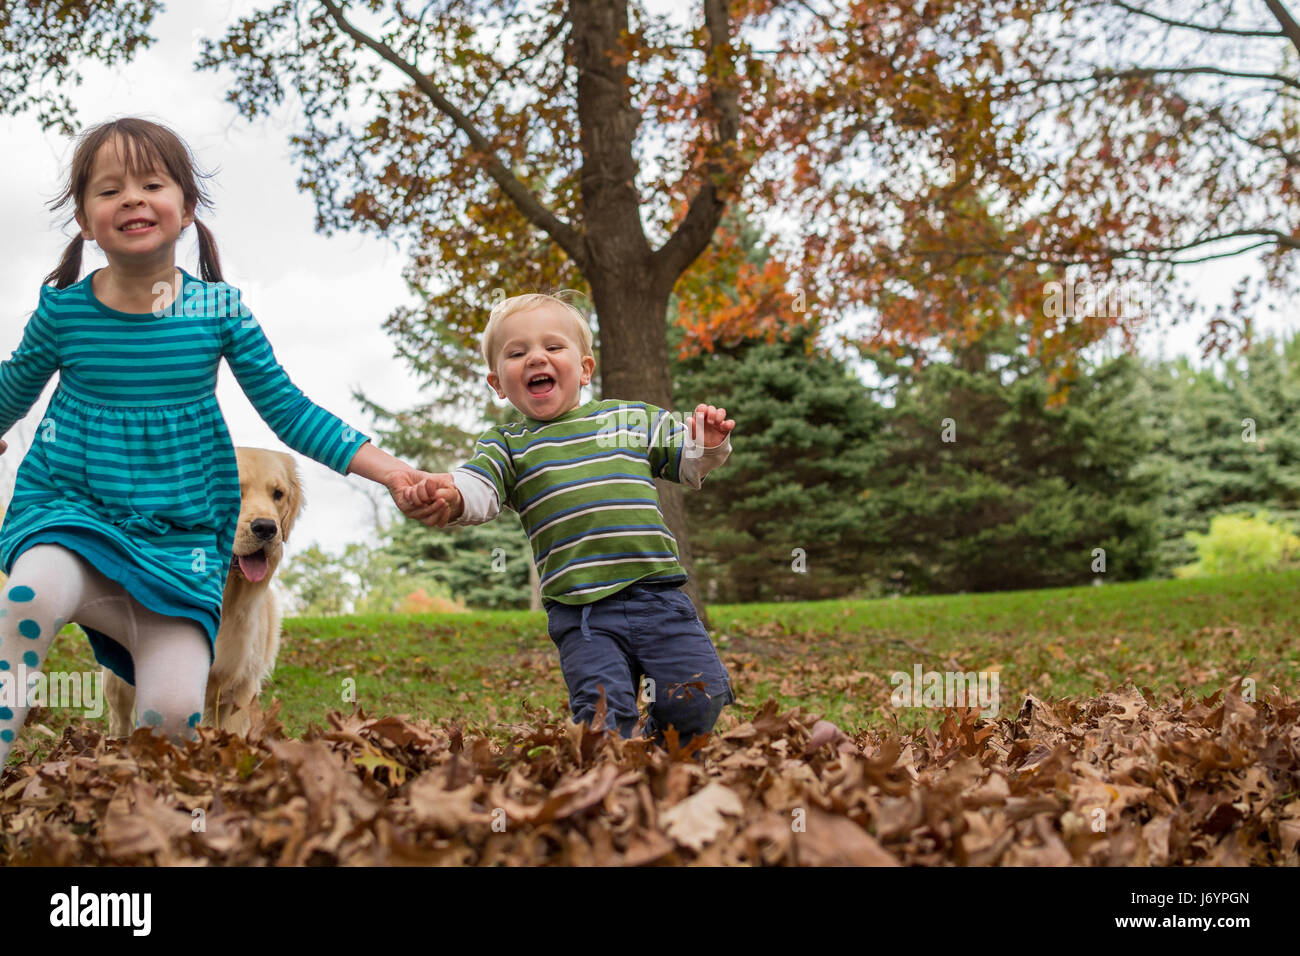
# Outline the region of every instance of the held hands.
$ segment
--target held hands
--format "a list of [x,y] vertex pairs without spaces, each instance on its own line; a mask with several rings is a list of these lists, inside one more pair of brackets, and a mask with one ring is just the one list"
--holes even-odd
[[430,527],[441,527],[460,516],[463,511],[463,502],[449,474],[434,474],[408,468],[391,471],[384,478],[383,483],[404,516]]
[[721,444],[735,427],[735,421],[726,417],[726,409],[704,404],[698,404],[693,416],[686,421],[691,438],[699,443],[705,448],[713,448]]
[[464,512],[464,501],[450,474],[425,474],[423,480],[406,489],[405,495],[413,517],[430,527],[441,527],[459,518]]

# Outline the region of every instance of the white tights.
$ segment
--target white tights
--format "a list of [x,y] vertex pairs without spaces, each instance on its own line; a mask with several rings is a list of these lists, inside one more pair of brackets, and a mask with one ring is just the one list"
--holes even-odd
[[38,544],[21,553],[0,595],[0,680],[8,685],[0,687],[0,769],[28,715],[26,688],[17,687],[17,676],[25,672],[29,679],[43,664],[56,632],[71,621],[109,634],[126,648],[133,659],[138,726],[144,725],[175,740],[192,739],[202,712],[211,657],[210,643],[203,628],[192,619],[163,616],[143,606],[118,583],[106,577],[80,555],[57,544]]

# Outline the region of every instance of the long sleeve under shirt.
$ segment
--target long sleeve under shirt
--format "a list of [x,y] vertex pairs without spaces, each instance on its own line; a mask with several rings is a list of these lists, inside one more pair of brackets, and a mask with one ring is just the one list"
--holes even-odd
[[657,477],[699,488],[708,471],[725,461],[730,451],[729,439],[708,450],[689,439],[685,426],[665,410],[646,403],[593,400],[551,421],[530,420],[491,428],[478,441],[474,457],[451,474],[465,504],[462,516],[451,524],[480,524],[498,515],[502,502],[519,514],[531,545],[544,598],[568,604],[586,604],[610,595],[635,581],[685,582],[676,540],[665,525],[653,479]]

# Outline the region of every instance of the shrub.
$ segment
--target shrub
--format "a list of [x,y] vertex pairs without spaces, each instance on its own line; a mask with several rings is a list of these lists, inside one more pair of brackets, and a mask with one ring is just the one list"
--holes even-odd
[[1182,578],[1280,570],[1295,565],[1300,554],[1300,539],[1285,524],[1271,522],[1266,511],[1261,510],[1253,517],[1243,514],[1221,514],[1211,519],[1209,534],[1188,533],[1186,537],[1196,550],[1199,560],[1192,564],[1175,569],[1176,576]]

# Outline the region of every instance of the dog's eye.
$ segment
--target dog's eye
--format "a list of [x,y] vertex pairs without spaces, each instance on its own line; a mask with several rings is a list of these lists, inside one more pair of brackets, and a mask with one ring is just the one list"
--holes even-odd
[[284,497],[284,492],[277,488],[273,493],[273,500],[277,501]]

